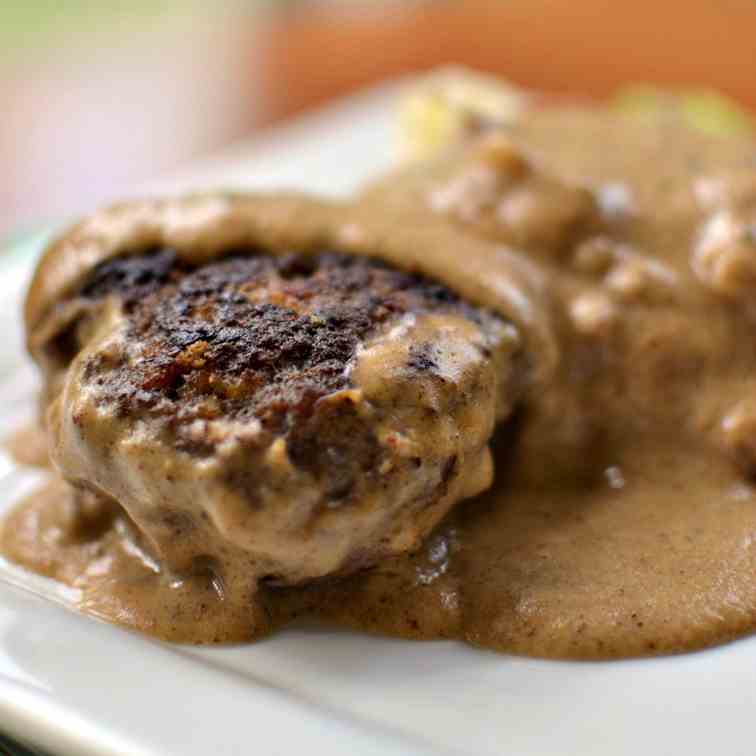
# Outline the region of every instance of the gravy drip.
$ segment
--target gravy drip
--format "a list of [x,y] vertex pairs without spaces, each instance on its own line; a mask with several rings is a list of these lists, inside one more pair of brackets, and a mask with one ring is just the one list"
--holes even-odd
[[[405,169],[366,191],[359,211],[392,227],[462,227],[474,238],[491,240],[492,267],[510,255],[534,266],[558,312],[558,361],[548,380],[536,384],[513,421],[499,431],[494,447],[495,483],[489,491],[457,507],[417,553],[384,561],[368,572],[293,588],[258,587],[248,573],[216,574],[213,563],[201,564],[191,576],[168,576],[152,561],[119,507],[78,496],[56,483],[15,510],[3,528],[2,551],[13,560],[79,588],[84,611],[172,640],[195,642],[253,639],[304,615],[366,631],[412,638],[455,638],[500,651],[554,658],[611,658],[685,651],[725,641],[754,630],[756,615],[756,491],[750,482],[756,469],[756,351],[752,305],[756,281],[756,150],[751,142],[711,139],[671,121],[644,125],[596,111],[551,108],[526,114],[506,132],[438,163]],[[425,253],[444,259],[446,279],[465,266],[465,256],[429,247]]]

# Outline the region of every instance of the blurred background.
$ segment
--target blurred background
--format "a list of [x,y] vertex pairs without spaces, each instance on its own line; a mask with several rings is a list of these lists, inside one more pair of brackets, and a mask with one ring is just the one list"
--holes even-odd
[[0,239],[89,210],[141,182],[166,173],[272,125],[373,82],[454,61],[500,74],[517,83],[554,92],[574,92],[602,97],[624,83],[651,82],[673,87],[714,87],[756,110],[756,0],[335,0],[213,0],[133,0],[127,3],[111,0],[0,0]]

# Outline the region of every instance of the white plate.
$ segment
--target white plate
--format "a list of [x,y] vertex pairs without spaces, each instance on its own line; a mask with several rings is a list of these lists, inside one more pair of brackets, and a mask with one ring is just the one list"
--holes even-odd
[[[555,663],[513,658],[477,651],[452,642],[419,643],[376,638],[339,631],[292,629],[253,646],[194,649],[164,645],[78,615],[64,607],[64,597],[54,585],[0,562],[0,729],[62,755],[193,756],[308,753],[325,756],[396,756],[400,754],[471,754],[638,756],[642,754],[743,755],[756,751],[751,721],[756,711],[756,638],[705,652],[652,660],[605,663]],[[391,88],[383,88],[302,121],[147,189],[154,192],[211,187],[302,187],[342,194],[391,161]],[[0,271],[0,416],[8,429],[32,413],[35,379],[22,353],[18,308],[31,264],[20,255]],[[1,511],[32,485],[36,475],[0,458],[2,486]]]

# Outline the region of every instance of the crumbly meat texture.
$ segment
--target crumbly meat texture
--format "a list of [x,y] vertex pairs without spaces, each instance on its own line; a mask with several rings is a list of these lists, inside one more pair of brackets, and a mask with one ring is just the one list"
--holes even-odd
[[[310,257],[235,256],[195,271],[181,271],[169,249],[144,256],[115,260],[98,269],[82,293],[92,299],[115,294],[123,300],[129,322],[127,340],[136,346],[137,359],[102,372],[100,358],[89,361],[84,377],[99,383],[122,416],[168,416],[179,448],[198,455],[213,453],[210,439],[191,439],[191,422],[221,417],[260,421],[264,432],[277,436],[290,434],[289,452],[295,464],[328,472],[329,458],[362,455],[360,467],[368,472],[376,456],[370,438],[330,434],[321,422],[312,422],[317,401],[350,385],[347,368],[359,345],[387,324],[409,313],[452,312],[477,323],[496,319],[460,301],[448,288],[374,262],[333,253]],[[414,347],[406,369],[422,373],[436,368],[427,344]]]
[[[280,582],[297,582],[337,571],[350,571],[416,545],[452,504],[490,484],[491,468],[487,445],[496,415],[509,412],[509,400],[501,403],[514,332],[500,317],[465,303],[444,286],[371,260],[332,253],[276,256],[237,254],[193,270],[184,266],[170,250],[155,250],[144,255],[113,260],[97,267],[79,294],[90,314],[105,302],[116,303],[117,324],[100,330],[90,324],[74,340],[81,348],[52,411],[53,457],[67,479],[119,501],[143,530],[150,530],[157,510],[195,508],[186,498],[201,500],[190,519],[208,521],[225,539],[266,563],[264,571]],[[180,564],[169,556],[168,535],[155,531],[151,537],[162,557]],[[188,481],[200,477],[193,490]]]

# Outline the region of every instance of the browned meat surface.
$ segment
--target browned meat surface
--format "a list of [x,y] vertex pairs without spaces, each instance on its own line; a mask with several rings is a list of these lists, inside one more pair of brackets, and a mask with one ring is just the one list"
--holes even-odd
[[111,260],[97,267],[79,292],[85,310],[101,313],[79,321],[78,334],[67,333],[68,351],[77,353],[49,416],[54,461],[68,480],[120,502],[148,539],[156,556],[183,570],[199,556],[229,549],[245,554],[245,566],[276,582],[297,582],[330,573],[356,569],[415,546],[454,503],[490,485],[491,463],[487,444],[496,418],[510,412],[516,379],[510,359],[517,348],[516,331],[499,317],[466,304],[443,286],[369,260],[334,254],[276,256],[230,254],[226,259],[191,270],[169,250],[156,250],[142,256]]

